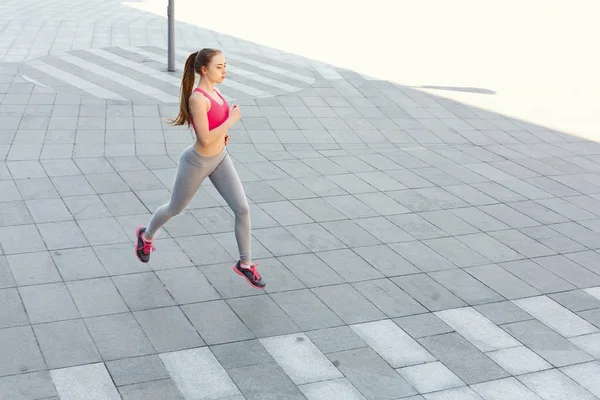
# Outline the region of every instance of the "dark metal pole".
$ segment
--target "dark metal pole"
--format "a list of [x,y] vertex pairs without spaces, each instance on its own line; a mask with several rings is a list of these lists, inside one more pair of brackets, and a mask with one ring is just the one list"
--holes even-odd
[[175,62],[175,29],[174,25],[175,21],[174,4],[174,0],[168,0],[168,8],[167,12],[168,16],[168,71],[172,72],[176,71]]

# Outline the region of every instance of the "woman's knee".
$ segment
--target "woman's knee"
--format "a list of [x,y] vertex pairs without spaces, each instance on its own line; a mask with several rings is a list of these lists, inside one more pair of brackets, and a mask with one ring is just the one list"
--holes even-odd
[[250,212],[250,208],[248,203],[246,202],[245,202],[235,207],[235,209],[233,210],[236,217],[243,217],[248,216]]

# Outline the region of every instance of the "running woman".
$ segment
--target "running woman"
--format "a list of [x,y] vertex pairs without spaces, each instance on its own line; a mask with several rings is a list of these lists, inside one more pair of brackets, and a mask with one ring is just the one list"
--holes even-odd
[[[255,288],[263,289],[266,285],[251,260],[251,224],[247,199],[241,182],[226,148],[229,138],[228,131],[241,117],[239,106],[235,105],[231,108],[215,85],[222,83],[226,76],[226,59],[220,50],[206,48],[189,55],[186,61],[181,86],[180,110],[178,115],[170,124],[192,126],[195,134],[195,143],[184,150],[181,155],[170,201],[158,208],[151,218],[147,227],[143,226],[138,227],[136,234],[137,239],[136,254],[140,261],[146,263],[150,260],[150,252],[155,251],[153,239],[161,227],[173,217],[183,212],[198,190],[204,180],[207,176],[235,214],[235,233],[240,259],[233,267],[234,271],[245,278]],[[194,89],[196,73],[200,75],[198,86]]]

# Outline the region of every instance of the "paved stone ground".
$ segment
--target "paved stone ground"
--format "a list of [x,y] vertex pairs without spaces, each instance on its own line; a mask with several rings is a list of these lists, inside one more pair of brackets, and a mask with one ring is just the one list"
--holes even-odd
[[[254,257],[269,285],[265,293],[252,289],[230,269],[236,255],[231,212],[208,181],[184,214],[168,223],[149,265],[139,263],[132,252],[134,229],[169,197],[179,152],[191,142],[188,130],[165,126],[160,117],[172,116],[177,106],[166,100],[142,98],[132,79],[156,95],[175,92],[163,64],[131,49],[160,53],[165,45],[165,21],[112,2],[10,1],[0,4],[0,300],[0,398],[5,399],[306,399],[310,400],[597,399],[600,390],[600,145],[385,82],[381,82],[180,23],[178,30],[182,49],[215,44],[234,55],[232,79],[239,86],[222,89],[242,104],[243,120],[232,132],[230,148],[251,203]],[[85,71],[81,59],[103,68]],[[131,63],[147,65],[150,70],[134,72]]]

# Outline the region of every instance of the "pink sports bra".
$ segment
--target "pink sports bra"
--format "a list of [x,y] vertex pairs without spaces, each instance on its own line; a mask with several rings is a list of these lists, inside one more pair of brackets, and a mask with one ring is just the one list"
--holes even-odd
[[[221,125],[228,119],[229,115],[229,106],[227,102],[219,92],[215,91],[224,103],[222,104],[217,103],[215,99],[203,90],[199,88],[196,88],[193,90],[201,93],[210,100],[211,106],[207,114],[209,127],[209,131]],[[192,123],[193,125],[193,118]]]

